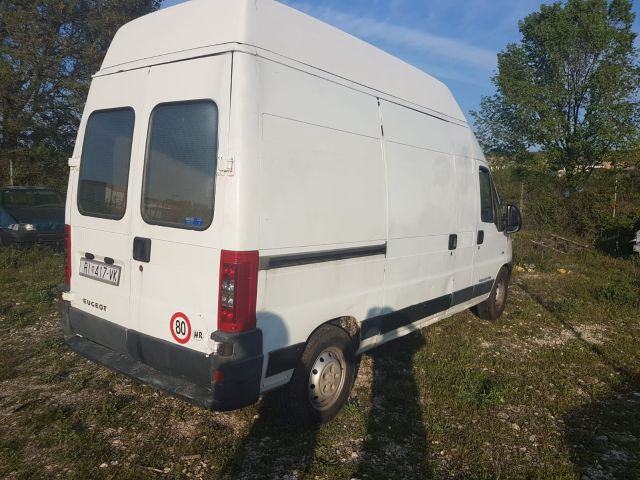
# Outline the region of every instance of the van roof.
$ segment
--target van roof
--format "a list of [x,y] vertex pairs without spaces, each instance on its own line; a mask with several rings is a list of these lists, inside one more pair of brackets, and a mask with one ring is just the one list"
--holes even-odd
[[464,115],[448,88],[441,82],[418,69],[367,43],[301,12],[272,0],[191,0],[191,1],[158,11],[130,22],[118,30],[103,62],[102,69],[111,71],[126,70],[128,64],[144,60],[150,64],[162,56],[171,55],[172,59],[184,59],[201,55],[198,49],[229,44],[229,50],[234,50],[233,44],[259,48],[324,71],[398,99],[432,110],[466,123]]

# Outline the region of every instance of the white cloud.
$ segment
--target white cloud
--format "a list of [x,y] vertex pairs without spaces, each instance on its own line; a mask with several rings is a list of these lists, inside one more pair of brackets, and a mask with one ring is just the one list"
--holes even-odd
[[[433,34],[420,29],[405,27],[386,20],[363,17],[327,6],[321,6],[310,3],[306,0],[279,0],[289,5],[388,51],[393,54],[402,58],[438,78],[450,80],[484,88],[488,86],[488,80],[496,66],[496,53],[489,49],[476,46],[456,38]],[[477,18],[480,12],[486,13],[487,4],[497,0],[477,0],[468,4],[464,1],[464,18],[457,21],[467,22]],[[389,15],[394,16],[401,14],[407,7],[407,0],[369,0],[375,5],[379,6],[383,5]],[[438,18],[443,14],[441,7],[432,9],[433,17],[426,23],[442,21]],[[179,3],[185,0],[164,0],[163,7]],[[450,0],[430,0],[436,4],[443,4],[451,8]],[[501,4],[497,7],[504,11],[505,7]],[[529,2],[538,2],[541,0],[525,0]]]
[[420,52],[432,57],[437,57],[451,61],[488,72],[495,68],[496,62],[496,53],[490,50],[474,46],[457,39],[431,34],[423,31],[365,17],[361,17],[329,8],[316,7],[305,3],[289,2],[292,6],[365,40],[382,43],[407,50]]

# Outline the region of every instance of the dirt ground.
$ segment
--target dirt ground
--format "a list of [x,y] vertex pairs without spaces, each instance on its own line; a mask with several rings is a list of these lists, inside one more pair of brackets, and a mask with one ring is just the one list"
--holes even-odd
[[361,359],[357,383],[346,408],[335,421],[316,430],[299,431],[281,422],[268,397],[255,406],[231,413],[209,413],[89,362],[68,351],[61,339],[56,309],[57,287],[64,270],[62,255],[46,250],[0,250],[0,477],[11,479],[44,478],[254,478],[258,479],[497,478],[640,479],[640,260],[615,259],[584,249],[563,253],[534,246],[529,233],[517,236],[515,272],[505,315],[495,323],[481,321],[469,313],[460,314],[372,352]]

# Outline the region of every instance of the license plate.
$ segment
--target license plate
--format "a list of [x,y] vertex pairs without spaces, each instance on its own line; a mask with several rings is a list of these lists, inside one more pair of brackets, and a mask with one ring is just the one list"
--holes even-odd
[[79,275],[116,286],[119,285],[121,271],[121,267],[107,264],[102,262],[81,258],[80,262]]

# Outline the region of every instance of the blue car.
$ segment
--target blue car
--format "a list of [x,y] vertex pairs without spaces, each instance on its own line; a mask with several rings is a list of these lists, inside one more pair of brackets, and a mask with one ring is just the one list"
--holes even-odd
[[60,194],[51,189],[42,187],[1,187],[0,192],[0,246],[24,246],[38,243],[58,245],[63,245],[65,236],[64,221],[64,199]]

